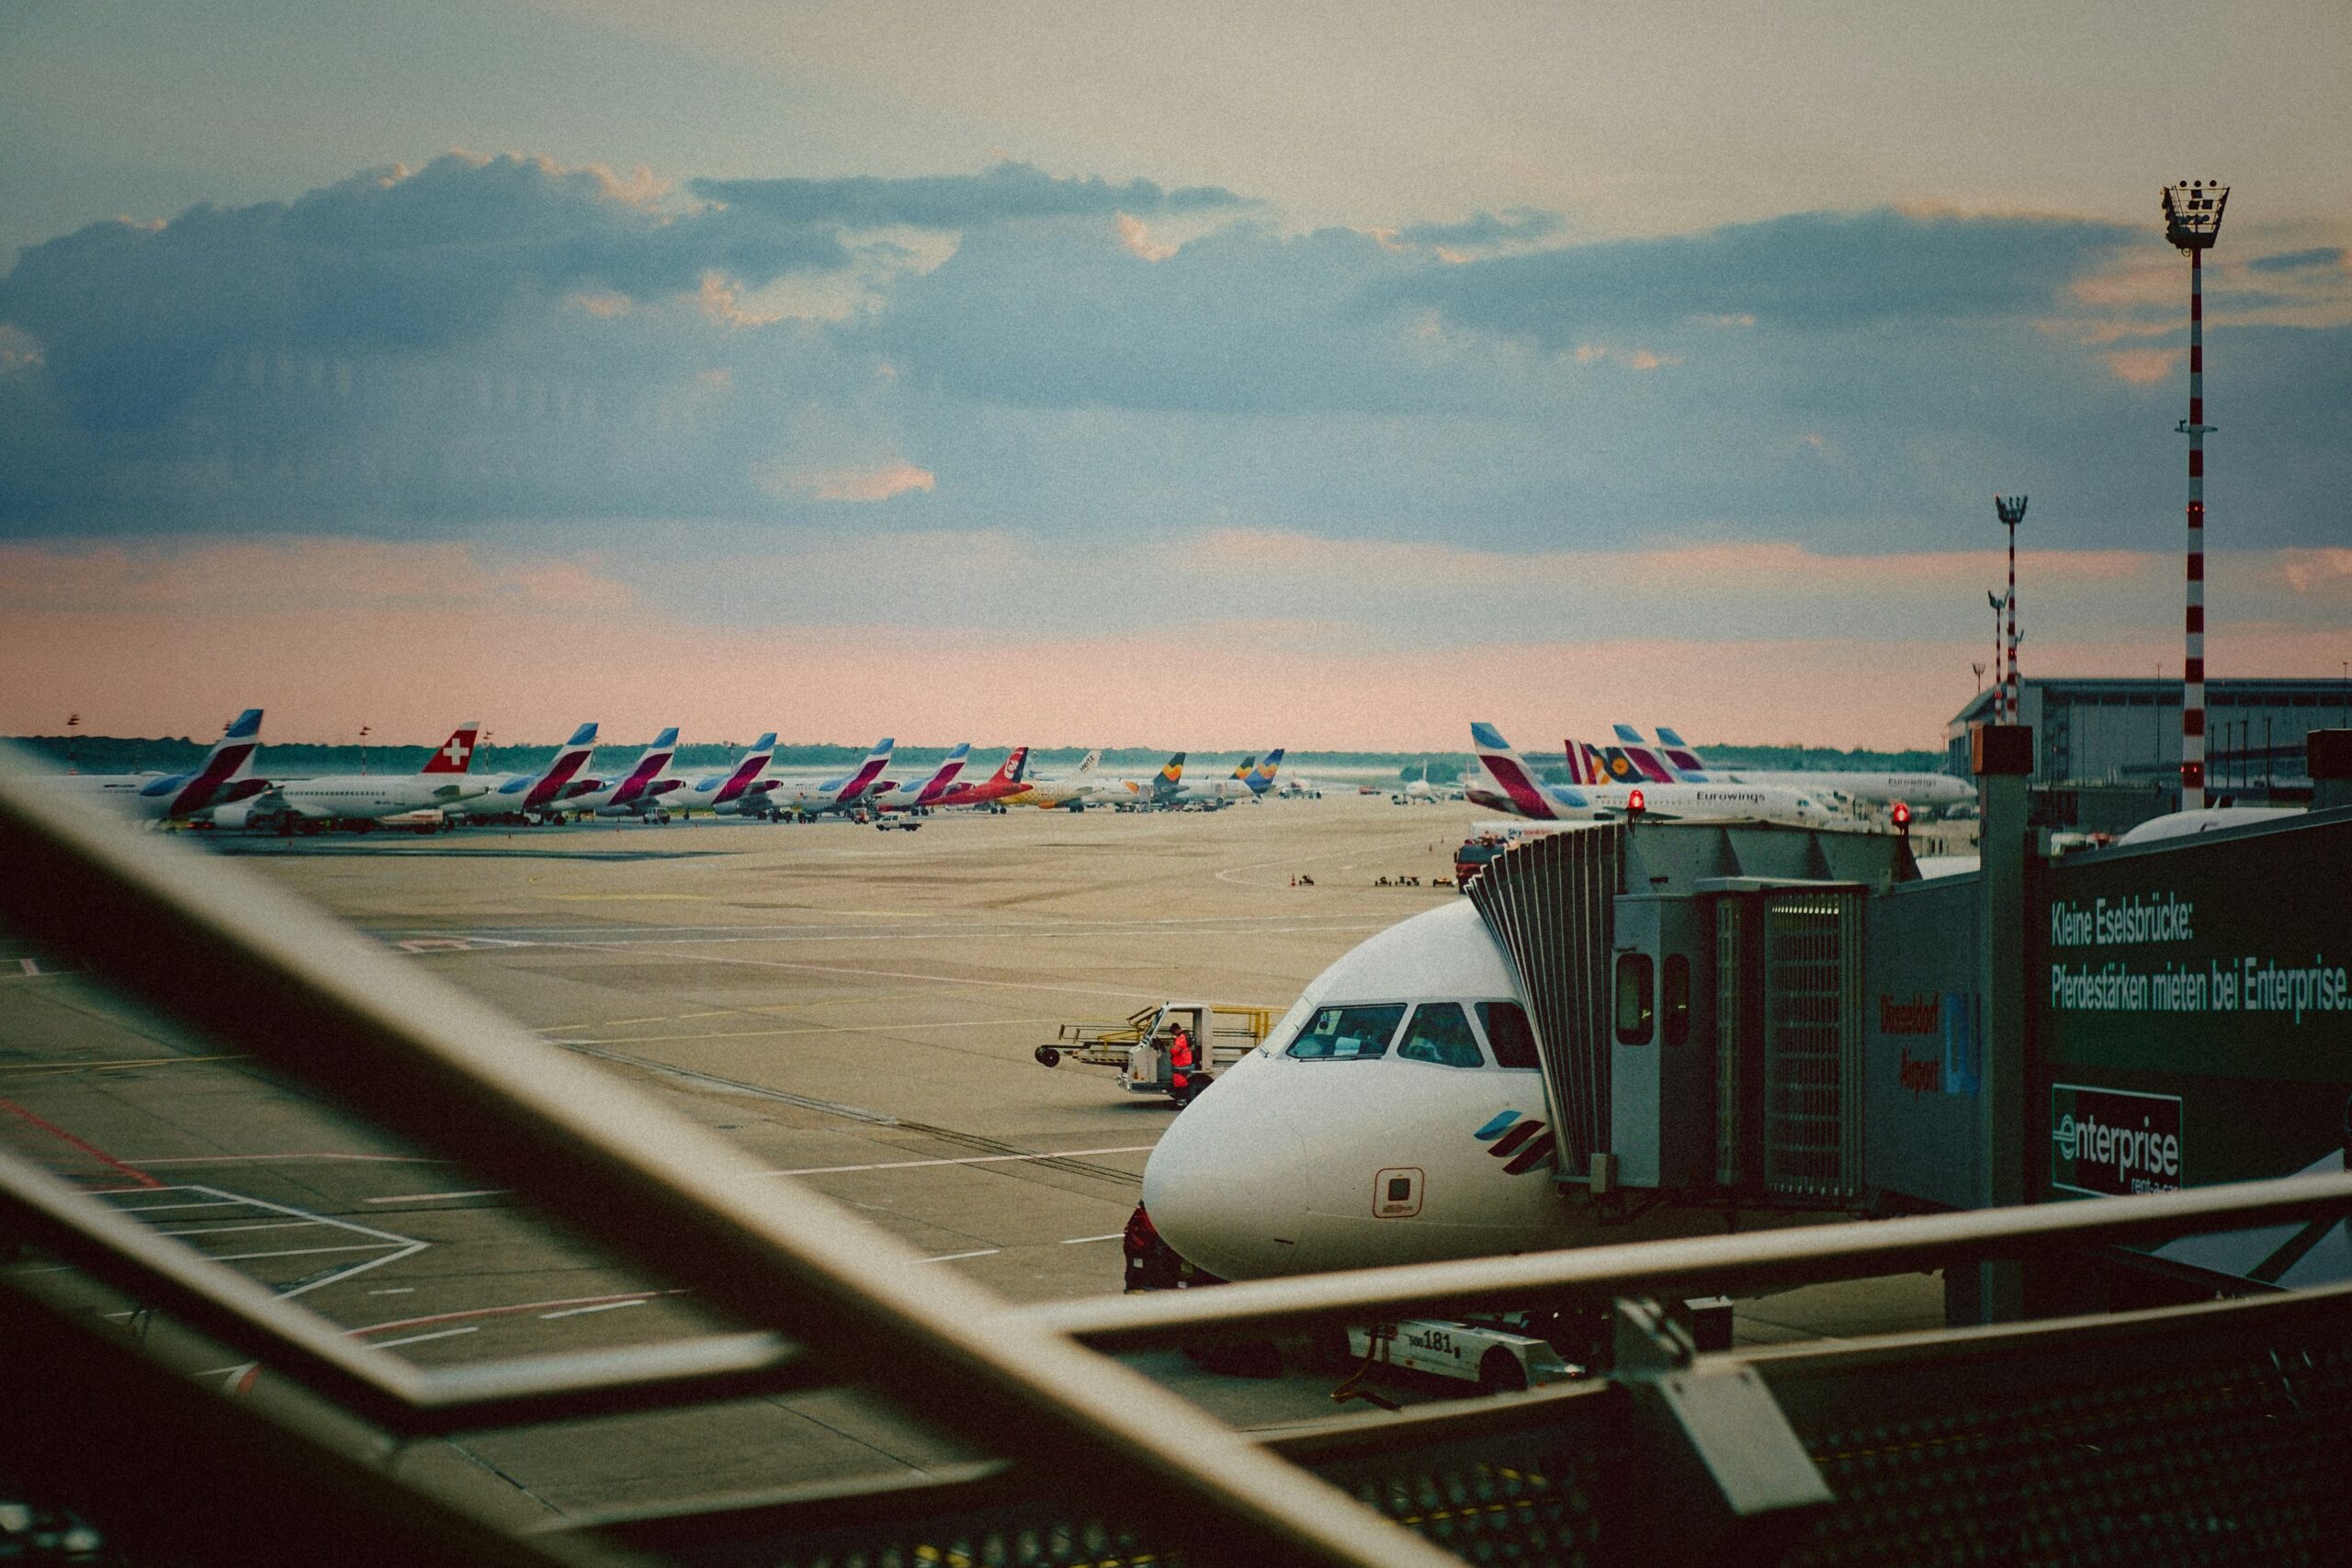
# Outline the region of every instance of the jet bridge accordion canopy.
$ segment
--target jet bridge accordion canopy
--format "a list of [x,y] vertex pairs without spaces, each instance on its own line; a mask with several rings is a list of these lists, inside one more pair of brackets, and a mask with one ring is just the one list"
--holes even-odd
[[1626,830],[1612,823],[1529,837],[1497,857],[1470,885],[1469,897],[1511,961],[1530,1009],[1556,1138],[1557,1170],[1564,1179],[1582,1179],[1595,1153],[1609,1147],[1611,1065],[1608,1015],[1615,898],[1621,890],[1621,844]]

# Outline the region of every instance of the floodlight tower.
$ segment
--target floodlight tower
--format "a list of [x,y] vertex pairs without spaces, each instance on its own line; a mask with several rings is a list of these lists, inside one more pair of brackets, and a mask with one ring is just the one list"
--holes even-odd
[[1995,701],[1991,715],[1992,721],[1997,723],[2008,722],[2003,705],[2005,692],[2003,671],[2003,640],[2002,619],[2007,602],[2002,595],[1987,590],[1987,600],[1992,611],[1994,656],[1991,667],[1994,679]]
[[2187,599],[2182,730],[2181,810],[2199,809],[2205,803],[2203,462],[2203,436],[2214,428],[2203,423],[2201,295],[2201,256],[2217,241],[2229,188],[2213,181],[2184,181],[2163,190],[2162,204],[2167,241],[2188,254],[2190,265],[2189,416],[2176,428],[2189,437],[2187,520]]
[[2008,530],[2008,581],[2006,604],[2007,621],[2005,690],[2006,722],[2013,725],[2019,722],[2021,694],[2018,684],[2018,638],[2016,612],[2016,580],[2015,531],[2025,514],[2028,498],[2022,495],[2009,498],[1996,496],[1996,514]]

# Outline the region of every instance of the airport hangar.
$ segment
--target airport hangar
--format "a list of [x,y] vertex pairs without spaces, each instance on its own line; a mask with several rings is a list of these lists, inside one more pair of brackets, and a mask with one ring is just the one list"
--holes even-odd
[[[2021,679],[2018,723],[2031,728],[2038,740],[2030,783],[2041,800],[2037,824],[2117,832],[2177,807],[2182,691],[2179,678],[2027,678]],[[2305,763],[2308,732],[2352,726],[2352,679],[2218,679],[2208,682],[2208,790],[2216,804],[2299,804],[2310,800],[2312,783]],[[1956,714],[1947,725],[1948,772],[1969,776],[1971,727],[1996,721],[1997,686],[1987,686]]]

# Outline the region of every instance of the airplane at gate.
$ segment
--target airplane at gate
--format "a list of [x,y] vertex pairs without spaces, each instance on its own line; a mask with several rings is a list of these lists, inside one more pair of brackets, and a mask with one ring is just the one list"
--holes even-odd
[[1020,795],[1026,787],[1023,779],[1029,750],[1025,745],[1013,749],[993,774],[982,782],[955,784],[932,804],[939,808],[983,807],[1001,811],[1009,798]]
[[47,777],[41,782],[59,792],[145,821],[186,820],[203,811],[254,797],[269,787],[268,780],[253,776],[254,761],[258,750],[263,709],[245,709],[227,728],[198,768],[178,773],[70,774]]
[[1156,774],[1148,779],[1115,779],[1099,785],[1088,799],[1088,804],[1108,804],[1120,810],[1138,810],[1174,804],[1180,793],[1186,752],[1175,752]]
[[868,803],[876,811],[896,812],[922,809],[937,805],[941,797],[949,792],[968,759],[971,745],[967,741],[958,743],[928,779],[919,784],[887,784],[876,792]]
[[609,817],[659,817],[666,820],[668,810],[665,797],[685,786],[685,780],[664,776],[677,748],[679,730],[673,727],[663,729],[625,776],[611,784],[601,784],[562,801],[560,808],[566,812]]
[[1069,775],[1057,779],[1030,780],[1023,788],[1004,797],[1005,805],[1035,806],[1040,808],[1082,811],[1101,782],[1092,775],[1101,757],[1101,748],[1089,750]]
[[724,773],[707,776],[693,784],[671,808],[681,813],[707,812],[716,815],[763,816],[769,810],[764,798],[779,786],[780,782],[761,777],[772,757],[776,743],[776,732],[763,733],[734,768]]
[[1252,795],[1261,797],[1273,787],[1277,772],[1284,756],[1284,748],[1276,748],[1255,768],[1250,770],[1244,777]]
[[277,781],[246,801],[213,807],[205,815],[215,828],[316,831],[337,823],[350,823],[363,830],[390,818],[424,813],[416,825],[429,830],[445,823],[444,814],[492,791],[493,780],[469,773],[469,766],[481,723],[476,719],[459,725],[414,774],[346,774]]
[[1917,807],[1937,807],[1973,802],[1976,794],[1972,781],[1933,771],[1889,772],[1730,769],[1711,766],[1672,729],[1659,726],[1657,747],[1650,748],[1635,727],[1618,723],[1611,728],[1630,762],[1648,776],[1661,773],[1675,782],[1728,784],[1805,791],[1885,807],[1899,802]]
[[1152,1228],[1185,1259],[1227,1280],[1535,1250],[1628,1235],[1623,1227],[1603,1231],[1589,1202],[1579,1202],[1554,1179],[1554,1141],[1535,1039],[1508,959],[1473,907],[1464,901],[1425,912],[1368,940],[1317,976],[1261,1045],[1222,1072],[1163,1134],[1147,1163],[1141,1201]]
[[537,820],[554,814],[568,796],[582,793],[594,783],[582,775],[593,751],[599,726],[594,722],[581,724],[545,769],[484,779],[488,790],[471,805],[460,808],[469,819],[505,818]]
[[796,785],[788,793],[781,788],[771,795],[776,811],[807,819],[826,813],[842,813],[865,807],[894,751],[894,738],[881,739],[854,773],[819,784]]

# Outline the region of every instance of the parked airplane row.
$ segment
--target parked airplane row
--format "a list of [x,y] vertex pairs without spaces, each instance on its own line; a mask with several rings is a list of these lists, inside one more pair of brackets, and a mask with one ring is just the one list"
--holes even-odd
[[680,732],[666,728],[626,772],[607,778],[589,772],[598,726],[583,723],[543,768],[503,774],[476,773],[469,767],[481,729],[478,720],[459,725],[417,773],[274,779],[256,773],[263,710],[240,714],[198,767],[181,773],[67,774],[54,781],[62,789],[145,820],[234,829],[313,830],[337,824],[410,826],[424,831],[463,820],[536,823],[586,817],[665,821],[691,813],[803,820],[835,814],[890,821],[955,807],[1002,811],[1013,806],[1082,810],[1092,805],[1129,810],[1218,807],[1265,795],[1273,785],[1283,751],[1245,759],[1227,778],[1185,784],[1181,752],[1148,779],[1110,778],[1095,773],[1101,751],[1090,751],[1069,777],[1054,781],[1026,777],[1029,747],[1015,747],[989,778],[963,782],[971,747],[962,742],[922,779],[888,777],[895,740],[881,739],[855,770],[832,779],[810,780],[769,773],[777,735],[764,733],[731,769],[696,780],[672,773]]
[[1599,746],[1571,739],[1564,744],[1569,784],[1545,784],[1491,724],[1474,721],[1470,730],[1485,780],[1466,786],[1467,798],[1475,805],[1537,820],[1566,820],[1624,816],[1635,809],[1655,819],[1756,819],[1806,825],[1831,821],[1858,806],[1937,808],[1973,799],[1968,781],[1936,773],[1713,769],[1670,729],[1660,728],[1655,746],[1631,725],[1613,725],[1616,744]]

